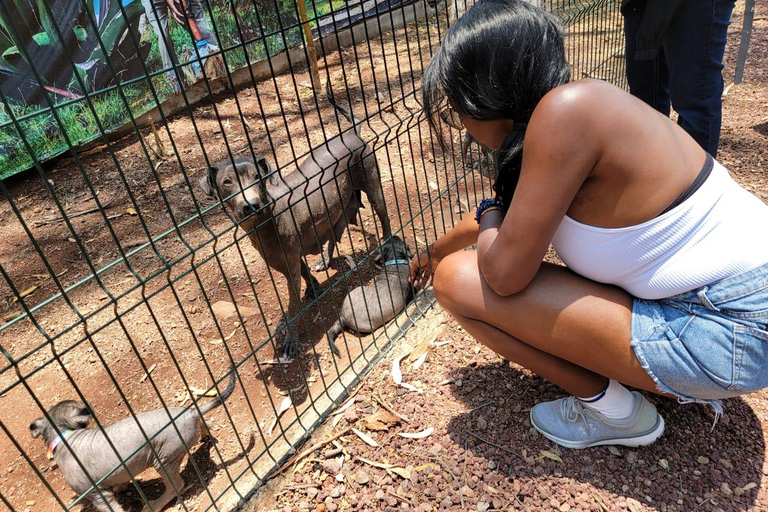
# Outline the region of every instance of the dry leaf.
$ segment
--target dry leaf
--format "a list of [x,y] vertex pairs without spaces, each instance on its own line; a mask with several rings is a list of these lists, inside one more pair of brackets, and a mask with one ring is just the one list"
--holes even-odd
[[621,453],[618,448],[612,445],[611,445],[609,446],[608,447],[608,451],[612,454],[616,456],[621,456]]
[[659,466],[663,468],[665,470],[669,470],[670,468],[669,462],[665,459],[660,459],[659,462]]
[[217,393],[215,388],[209,389],[210,390],[205,390],[191,386],[189,386],[188,389],[193,395],[198,396],[214,397]]
[[431,189],[436,191],[438,190],[438,186],[436,182],[432,181],[429,181],[428,184]]
[[559,462],[563,462],[561,458],[558,454],[553,451],[547,450],[542,450],[539,452],[540,456],[539,458],[546,458]]
[[433,343],[434,347],[439,347],[448,344],[452,343],[452,340],[448,340],[444,341],[436,341]]
[[416,439],[421,439],[429,436],[434,432],[434,428],[430,427],[430,428],[424,430],[420,432],[414,433],[398,433],[398,435],[405,438]]
[[38,288],[37,284],[23,291],[17,296],[13,298],[12,303],[14,303],[18,302],[18,300],[22,299],[31,294],[38,289]]
[[292,406],[291,397],[286,397],[282,402],[279,410],[275,418],[270,426],[268,430],[268,435],[272,434],[273,429],[276,425],[280,416]]
[[757,485],[755,482],[750,482],[741,488],[742,491],[748,491],[758,486]]
[[380,463],[368,460],[358,456],[355,456],[355,458],[364,463],[381,469],[388,469],[386,470],[396,467],[392,464],[384,463]]
[[401,383],[400,385],[406,389],[410,391],[416,392],[419,393],[423,393],[423,389],[418,388],[410,384],[406,383]]
[[156,368],[156,364],[152,364],[145,374],[140,378],[139,382],[141,383],[145,381],[148,377],[151,372]]
[[239,326],[238,326],[227,336],[222,340],[221,338],[218,338],[210,341],[209,343],[214,345],[218,345],[230,340],[232,338],[239,328]]
[[278,394],[282,396],[287,396],[293,394],[295,394],[302,390],[305,386],[305,384],[303,383],[301,384],[295,388],[289,388],[289,390],[278,390]]
[[291,363],[295,360],[291,358],[286,358],[280,357],[280,358],[263,361],[258,362],[262,365],[276,365],[289,364]]
[[367,444],[373,447],[378,447],[379,445],[376,441],[369,436],[359,430],[355,428],[350,429],[362,440]]
[[330,414],[333,415],[337,415],[341,414],[347,410],[350,406],[354,404],[356,398],[353,396],[339,409]]
[[390,424],[395,424],[401,421],[397,416],[384,409],[380,409],[372,414],[367,416],[364,420],[364,426],[369,430],[388,430]]
[[408,357],[408,362],[413,362],[419,359],[423,354],[427,353],[429,348],[433,343],[435,338],[433,337],[430,339],[426,339],[424,340],[412,350]]
[[24,313],[22,312],[13,312],[6,314],[3,318],[3,322],[9,322],[22,315]]
[[423,471],[428,468],[437,468],[437,464],[436,466],[435,464],[430,462],[431,463],[426,463],[419,466],[414,469],[418,471]]
[[394,359],[392,368],[392,372],[393,381],[399,386],[402,382],[402,373],[400,367],[400,361],[409,354],[404,354]]
[[427,356],[427,352],[425,352],[414,362],[412,368],[413,370],[417,370],[425,361]]
[[410,480],[411,478],[411,472],[406,469],[400,467],[396,467],[388,470],[400,476],[405,479]]
[[137,215],[137,211],[133,208],[131,207],[126,209],[126,213],[130,215],[131,216],[135,216]]
[[345,253],[344,258],[350,268],[350,270],[354,270],[355,269],[357,265],[353,258],[349,255]]
[[174,398],[177,402],[179,406],[183,406],[191,397],[188,390],[185,389],[177,393]]

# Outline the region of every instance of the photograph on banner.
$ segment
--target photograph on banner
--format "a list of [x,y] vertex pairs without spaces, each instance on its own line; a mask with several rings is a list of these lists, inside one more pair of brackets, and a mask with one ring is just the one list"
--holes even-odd
[[92,141],[144,114],[160,103],[202,79],[219,77],[301,43],[295,3],[289,0],[3,0],[0,6],[0,180],[67,151],[69,147]]

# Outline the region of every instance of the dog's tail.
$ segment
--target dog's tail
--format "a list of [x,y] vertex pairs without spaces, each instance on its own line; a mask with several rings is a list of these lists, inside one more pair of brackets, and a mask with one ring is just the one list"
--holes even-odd
[[331,86],[330,79],[326,83],[326,94],[330,103],[348,120],[352,123],[356,134],[360,137],[360,125],[361,121],[352,114],[350,110],[348,110],[337,103],[334,97]]
[[343,330],[343,323],[341,319],[338,319],[331,328],[327,331],[326,336],[328,340],[331,351],[337,356],[340,356],[340,352],[335,343],[335,340],[338,336]]
[[221,394],[217,395],[213,400],[199,408],[201,414],[205,415],[213,409],[223,404],[226,399],[233,393],[236,382],[236,370],[234,365],[230,365],[230,377],[226,387]]

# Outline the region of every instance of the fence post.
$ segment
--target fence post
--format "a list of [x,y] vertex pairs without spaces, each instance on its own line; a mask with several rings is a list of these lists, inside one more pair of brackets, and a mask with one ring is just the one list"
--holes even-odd
[[[307,43],[308,53],[308,57],[313,88],[317,91],[322,90],[317,60],[317,55],[311,28],[308,22],[308,17],[305,0],[297,0],[300,15],[303,28]],[[319,21],[318,23],[318,33],[319,31]]]

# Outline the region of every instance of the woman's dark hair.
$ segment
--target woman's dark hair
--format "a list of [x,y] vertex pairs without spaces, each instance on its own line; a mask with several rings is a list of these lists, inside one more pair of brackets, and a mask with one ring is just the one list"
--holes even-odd
[[478,0],[448,31],[440,48],[433,57],[424,73],[422,89],[424,105],[431,127],[441,133],[440,118],[447,105],[472,119],[481,120],[511,119],[523,127],[514,130],[506,137],[497,153],[497,176],[494,189],[508,210],[520,174],[525,127],[540,99],[550,90],[569,81],[570,68],[565,58],[562,30],[554,17],[523,0]]

